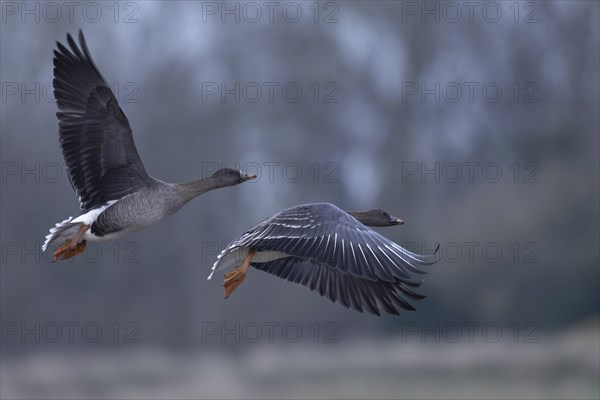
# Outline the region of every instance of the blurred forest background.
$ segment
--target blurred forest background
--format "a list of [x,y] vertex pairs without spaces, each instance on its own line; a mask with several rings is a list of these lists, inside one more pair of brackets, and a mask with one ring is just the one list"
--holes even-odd
[[[246,3],[177,1],[44,3],[4,1],[1,6],[1,234],[0,305],[2,328],[0,371],[2,398],[49,398],[348,397],[597,398],[599,394],[599,211],[600,7],[597,1],[492,2],[422,2],[364,1]],[[138,150],[149,173],[161,180],[179,182],[197,179],[222,166],[239,167],[258,174],[257,181],[203,195],[160,224],[109,243],[94,245],[73,261],[53,263],[39,251],[49,228],[79,210],[62,163],[52,91],[52,49],[82,28],[95,62],[115,92],[131,124]],[[378,318],[349,311],[299,287],[253,269],[232,297],[224,301],[221,277],[205,281],[219,249],[256,222],[294,204],[328,201],[350,211],[382,206],[407,224],[379,232],[417,252],[430,252],[440,243],[439,264],[429,267],[416,312]]]

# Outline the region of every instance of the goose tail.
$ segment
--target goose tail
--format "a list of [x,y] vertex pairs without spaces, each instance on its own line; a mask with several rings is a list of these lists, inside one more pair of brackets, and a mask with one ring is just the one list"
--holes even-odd
[[81,222],[72,222],[73,217],[69,217],[69,218],[59,223],[55,224],[55,227],[51,228],[48,235],[45,237],[45,241],[42,247],[42,251],[46,251],[49,245],[54,245],[59,246],[65,242],[70,239],[78,233],[79,229],[83,223]]

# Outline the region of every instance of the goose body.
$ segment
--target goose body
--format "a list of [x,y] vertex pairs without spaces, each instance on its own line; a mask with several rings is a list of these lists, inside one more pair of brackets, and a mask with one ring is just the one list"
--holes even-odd
[[425,298],[411,290],[422,283],[413,279],[413,275],[426,273],[418,267],[434,263],[431,258],[413,253],[384,237],[367,226],[388,226],[404,223],[381,209],[349,213],[330,203],[315,203],[292,207],[264,220],[251,228],[224,249],[213,266],[209,280],[216,271],[243,264],[225,276],[226,298],[243,280],[246,269],[250,266],[287,280],[307,287],[334,302],[361,312],[366,311],[379,315],[381,310],[398,315],[398,309],[415,310],[404,298],[416,300]]
[[192,199],[210,190],[236,185],[256,176],[225,168],[204,179],[184,184],[167,183],[152,177],[148,174],[136,149],[130,125],[117,100],[92,59],[82,32],[79,30],[79,47],[71,36],[67,35],[68,49],[58,42],[54,55],[54,93],[58,104],[59,139],[69,179],[79,199],[82,212],[79,216],[66,219],[51,229],[42,248],[44,252],[52,243],[59,247],[54,253],[55,260],[69,258],[83,251],[87,240],[95,241],[114,239],[127,233],[147,227],[175,212]]

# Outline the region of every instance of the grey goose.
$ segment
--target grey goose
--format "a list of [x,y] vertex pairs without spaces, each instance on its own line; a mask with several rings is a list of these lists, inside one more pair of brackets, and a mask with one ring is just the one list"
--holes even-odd
[[144,228],[175,212],[192,199],[211,190],[236,185],[255,177],[237,170],[224,168],[201,180],[182,184],[164,182],[154,178],[148,174],[137,152],[128,120],[113,93],[92,59],[81,30],[79,30],[79,47],[68,33],[67,42],[70,50],[58,42],[54,55],[54,94],[58,105],[59,139],[70,182],[78,197],[82,213],[75,218],[71,217],[57,224],[46,237],[42,250],[46,251],[49,245],[57,245],[57,250],[53,254],[54,260],[70,258],[84,251],[87,241],[111,240],[126,233]]
[[333,302],[360,312],[367,311],[380,316],[380,310],[397,315],[398,309],[415,310],[405,299],[419,300],[425,297],[412,291],[421,285],[421,281],[415,280],[411,275],[426,273],[418,267],[435,263],[433,255],[426,256],[415,254],[377,233],[367,226],[383,227],[402,224],[403,220],[390,216],[385,210],[377,209],[360,212],[346,212],[331,203],[315,203],[295,206],[270,217],[255,225],[227,246],[221,253],[213,266],[209,279],[219,270],[237,267],[225,275],[224,284],[226,299],[242,283],[250,266],[278,277],[307,287]]

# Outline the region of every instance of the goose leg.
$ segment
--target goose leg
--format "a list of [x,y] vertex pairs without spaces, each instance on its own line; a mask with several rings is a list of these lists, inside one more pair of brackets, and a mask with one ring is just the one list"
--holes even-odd
[[242,265],[227,273],[224,277],[224,282],[225,298],[228,298],[231,294],[244,280],[251,261],[255,254],[256,250],[250,248],[249,252]]
[[59,260],[64,260],[75,256],[81,253],[85,250],[87,242],[86,240],[82,240],[79,244],[80,237],[81,238],[85,232],[89,229],[89,225],[82,224],[77,233],[71,238],[66,241],[60,246],[56,250],[53,254],[53,262]]

